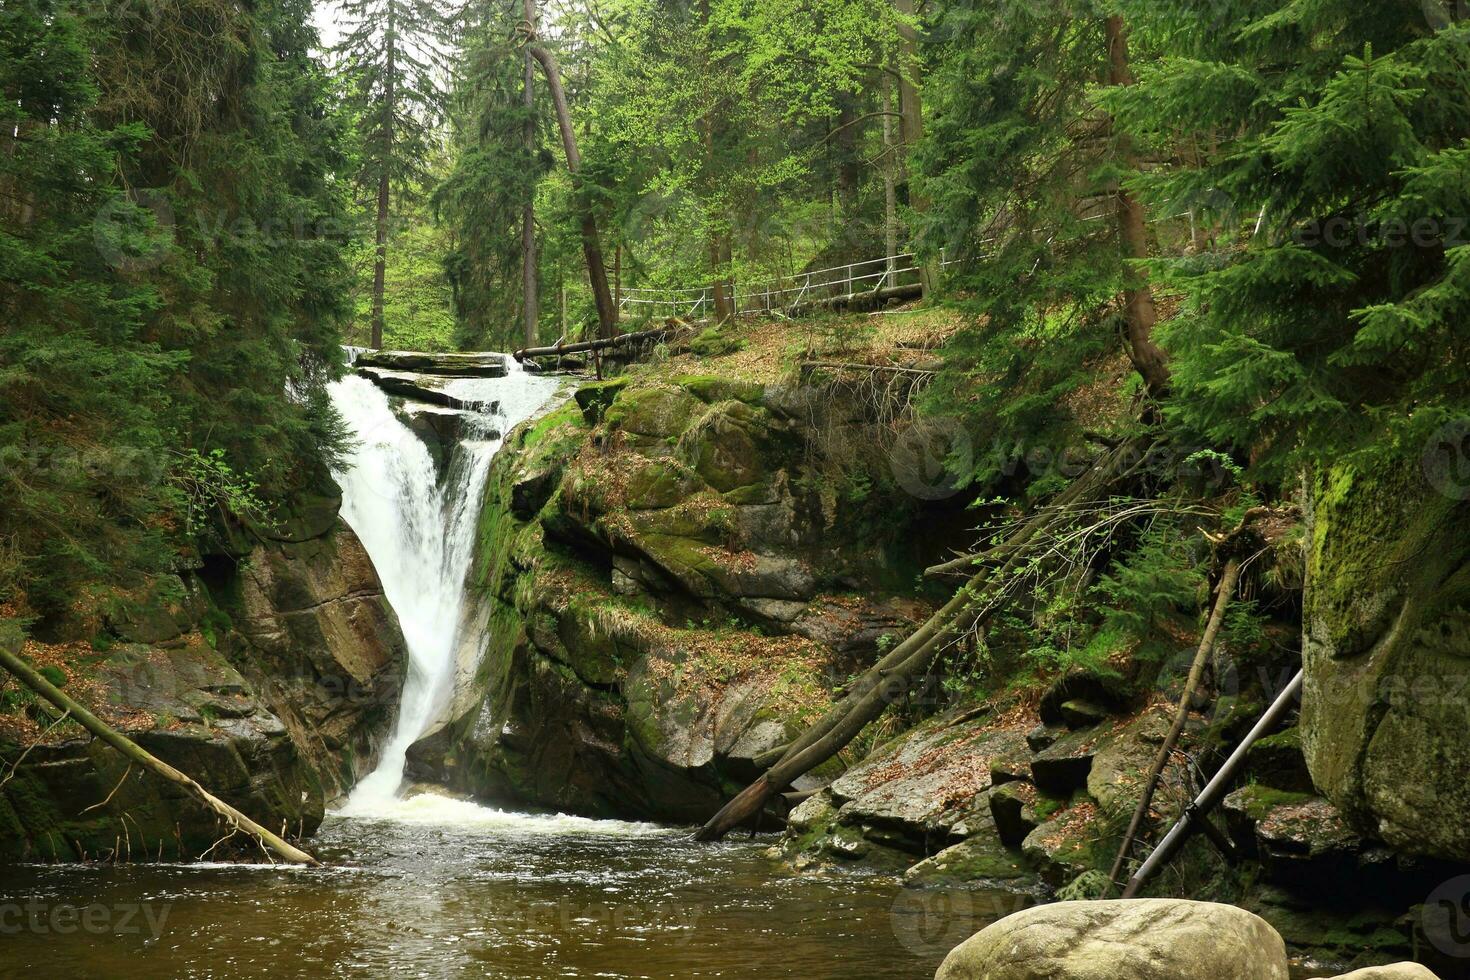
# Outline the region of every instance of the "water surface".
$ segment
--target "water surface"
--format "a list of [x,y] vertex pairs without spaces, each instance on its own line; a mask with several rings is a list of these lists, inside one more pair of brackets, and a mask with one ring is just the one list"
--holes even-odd
[[313,849],[333,866],[321,871],[233,865],[35,866],[0,868],[0,946],[0,973],[28,977],[353,977],[634,978],[699,977],[915,978],[931,976],[947,949],[1015,905],[1014,899],[982,892],[905,891],[889,878],[851,873],[795,876],[764,854],[770,839],[693,844],[686,828],[507,813],[425,794],[352,818],[330,817]]

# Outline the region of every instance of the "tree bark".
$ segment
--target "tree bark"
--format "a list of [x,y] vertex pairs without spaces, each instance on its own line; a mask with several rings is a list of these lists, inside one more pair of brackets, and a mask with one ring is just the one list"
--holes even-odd
[[[1149,245],[1143,206],[1126,188],[1120,187],[1117,193],[1119,224],[1127,266],[1125,270],[1125,320],[1130,356],[1150,395],[1158,399],[1166,393],[1170,377],[1167,355],[1152,339],[1157,320],[1157,312],[1146,269],[1132,263],[1149,258]],[[1109,55],[1109,81],[1113,86],[1133,85],[1129,58],[1126,26],[1121,15],[1107,17],[1106,32]],[[1131,142],[1125,135],[1118,138],[1119,151],[1126,165],[1134,166]]]
[[[586,200],[579,202],[582,245],[599,321],[599,336],[605,339],[612,337],[616,329],[617,315],[612,300],[595,216]],[[540,65],[546,78],[553,102],[564,147],[569,172],[572,176],[574,191],[581,192],[581,160],[566,98],[561,82],[559,65],[550,51],[538,45],[527,45],[527,51]]]
[[[912,156],[924,132],[922,101],[922,66],[919,59],[917,31],[911,23],[902,23],[899,27],[900,44],[899,97],[899,108],[902,121],[900,139],[904,149],[903,164],[908,190],[909,207],[918,215],[929,211],[928,199],[918,191]],[[928,259],[919,267],[923,296],[927,298],[934,290],[942,273],[942,269],[937,259]],[[915,16],[915,0],[895,0],[895,10],[907,21]]]
[[0,647],[0,664],[34,692],[56,707],[68,713],[89,732],[116,750],[131,762],[141,766],[162,778],[183,787],[207,807],[227,820],[231,826],[248,834],[289,862],[312,865],[320,864],[313,856],[295,847],[211,794],[190,777],[159,759],[103,722],[94,714],[61,691],[9,650]]
[[[524,346],[530,347],[536,344],[539,318],[539,297],[538,292],[534,197],[529,197],[523,206],[522,225],[522,267]],[[532,57],[528,52],[524,54],[523,100],[527,118],[524,125],[524,139],[528,162],[535,155],[536,141],[534,110],[534,85],[535,65]],[[536,29],[537,17],[535,0],[524,0],[524,16],[533,35]]]
[[386,264],[391,196],[391,174],[394,133],[396,90],[396,7],[389,3],[385,36],[386,60],[383,113],[384,139],[377,193],[377,205],[375,237],[374,282],[372,295],[370,348],[382,349],[384,333]]
[[882,86],[884,113],[882,125],[883,153],[882,169],[884,188],[885,210],[885,236],[887,285],[896,285],[896,280],[899,228],[897,209],[897,169],[900,148],[894,139],[894,117],[888,113],[892,103],[892,80],[885,76]]

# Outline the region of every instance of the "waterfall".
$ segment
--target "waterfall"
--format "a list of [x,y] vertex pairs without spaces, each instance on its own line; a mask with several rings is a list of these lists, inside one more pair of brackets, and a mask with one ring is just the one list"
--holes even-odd
[[347,815],[393,800],[401,784],[408,748],[441,719],[452,694],[458,634],[464,610],[465,581],[473,556],[480,507],[488,468],[505,432],[541,408],[560,386],[556,380],[526,375],[512,361],[505,379],[456,378],[444,384],[444,390],[465,402],[498,403],[498,414],[465,413],[449,472],[439,481],[430,451],[394,411],[386,394],[367,379],[351,375],[332,386],[332,400],[359,442],[348,469],[334,474],[343,492],[342,516],[365,545],[400,622],[410,661],[397,723],[377,768],[355,788],[342,812]]

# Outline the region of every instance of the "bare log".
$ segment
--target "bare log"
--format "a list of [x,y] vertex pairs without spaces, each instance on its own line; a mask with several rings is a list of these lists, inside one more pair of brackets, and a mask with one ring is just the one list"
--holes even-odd
[[297,848],[211,794],[190,777],[159,759],[102,721],[94,714],[57,688],[12,652],[0,646],[0,664],[24,684],[56,707],[68,713],[87,730],[127,758],[164,779],[183,787],[210,809],[225,819],[233,829],[245,832],[289,862],[316,866],[320,863],[311,855]]
[[559,356],[590,352],[598,352],[622,346],[662,340],[682,329],[682,325],[675,322],[664,327],[646,331],[628,333],[609,338],[536,348],[528,348],[514,352],[512,356],[519,362],[528,357]]

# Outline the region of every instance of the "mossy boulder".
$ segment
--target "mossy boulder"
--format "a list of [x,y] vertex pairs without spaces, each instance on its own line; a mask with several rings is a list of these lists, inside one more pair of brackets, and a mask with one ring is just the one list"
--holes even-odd
[[1006,847],[991,828],[991,832],[980,832],[914,865],[902,876],[905,887],[963,886],[976,887],[1010,887],[1029,892],[1034,888],[1036,877],[1030,862],[1019,850]]
[[1343,463],[1319,474],[1311,487],[1303,655],[1306,677],[1301,720],[1302,746],[1313,781],[1355,829],[1406,852],[1470,862],[1470,782],[1464,777],[1470,766],[1470,608],[1470,502],[1435,492],[1414,459],[1357,467]]
[[671,447],[706,409],[704,403],[684,389],[670,386],[623,387],[602,417],[608,426],[641,439],[642,444],[662,442]]
[[712,375],[700,375],[675,378],[673,382],[707,403],[713,403],[732,400],[754,405],[760,403],[765,393],[765,386],[755,382],[743,381]]
[[580,410],[587,424],[594,425],[598,423],[621,391],[627,387],[631,379],[624,377],[587,384],[580,387],[574,394],[575,404]]

